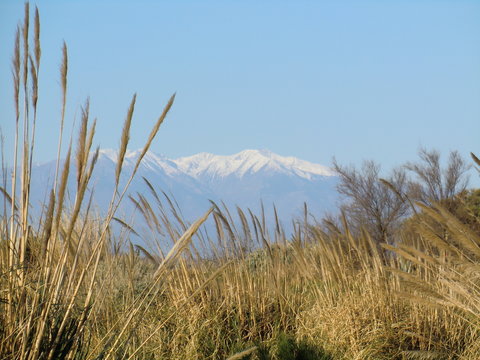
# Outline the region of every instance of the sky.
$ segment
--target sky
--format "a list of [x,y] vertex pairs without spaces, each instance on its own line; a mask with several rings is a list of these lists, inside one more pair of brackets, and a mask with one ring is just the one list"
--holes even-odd
[[[445,155],[456,149],[466,158],[471,151],[480,156],[480,1],[393,1],[287,1],[283,0],[209,1],[42,1],[30,3],[38,6],[40,14],[42,51],[36,160],[42,162],[55,158],[60,119],[61,99],[59,67],[63,40],[68,44],[69,62],[66,137],[71,136],[73,123],[78,125],[81,105],[90,97],[91,116],[98,119],[95,144],[103,148],[118,148],[122,126],[132,95],[137,92],[136,111],[133,120],[130,149],[141,148],[171,94],[176,93],[176,100],[152,147],[152,151],[174,158],[205,152],[227,155],[246,149],[268,149],[276,153],[328,165],[335,156],[339,163],[359,165],[364,160],[376,160],[387,170],[417,158],[418,148],[437,149]],[[4,155],[9,162],[13,152],[14,116],[11,60],[16,26],[23,18],[23,1],[1,0],[0,5],[0,123],[5,141]]]

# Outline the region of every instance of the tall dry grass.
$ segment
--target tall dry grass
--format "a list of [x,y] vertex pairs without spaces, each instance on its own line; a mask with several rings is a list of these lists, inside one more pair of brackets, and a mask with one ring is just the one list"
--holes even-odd
[[[26,2],[23,26],[17,30],[13,59],[14,101],[16,113],[15,142],[10,196],[7,189],[3,189],[5,203],[9,202],[9,210],[2,215],[2,240],[1,244],[2,292],[7,296],[2,305],[2,340],[0,344],[0,352],[6,358],[35,359],[74,358],[76,353],[83,352],[83,341],[93,308],[99,299],[95,295],[102,278],[101,268],[109,254],[109,244],[110,224],[119,205],[127,191],[128,187],[174,101],[174,94],[170,99],[163,112],[155,123],[125,187],[120,189],[118,181],[125,152],[119,154],[115,185],[107,214],[97,222],[90,221],[91,201],[86,195],[90,180],[98,158],[98,149],[91,151],[95,132],[95,121],[90,126],[89,101],[83,106],[76,150],[72,153],[72,138],[63,165],[57,160],[55,181],[50,192],[48,203],[41,217],[41,227],[35,231],[30,218],[30,188],[39,92],[38,85],[41,52],[39,14],[37,9],[34,18],[33,56],[30,45],[30,7]],[[62,105],[57,159],[61,154],[67,94],[68,51],[64,43],[61,70]],[[76,164],[76,191],[73,205],[67,206],[65,199],[66,185],[71,172],[72,155]],[[135,95],[126,118],[121,140],[121,149],[128,146],[130,124],[135,100]],[[131,320],[126,319],[121,322],[120,339]],[[111,355],[119,340],[117,339],[108,352],[107,357]],[[133,315],[140,305],[134,302],[131,307]],[[157,292],[153,282],[149,292]]]
[[[101,216],[95,213],[88,189],[99,151],[93,150],[95,121],[91,124],[88,100],[83,108],[77,139],[69,139],[64,163],[57,161],[55,180],[38,223],[31,219],[29,202],[39,94],[38,83],[41,55],[39,14],[35,10],[33,38],[29,36],[30,8],[26,3],[24,24],[17,31],[12,62],[16,121],[11,189],[2,188],[4,212],[1,218],[0,259],[0,354],[2,359],[374,359],[480,359],[479,320],[479,234],[439,205],[421,208],[398,236],[395,246],[385,246],[385,253],[367,232],[353,236],[345,219],[341,228],[307,223],[306,219],[296,222],[294,234],[288,238],[278,222],[269,230],[264,215],[238,209],[232,211],[216,204],[193,224],[186,223],[175,203],[146,179],[150,194],[128,194],[128,187],[174,101],[173,95],[153,127],[126,186],[119,187],[136,101],[135,94],[128,108],[121,136],[111,201],[108,212]],[[114,216],[122,199],[131,201],[149,226],[149,246],[131,244],[128,235],[137,230],[127,221]],[[62,99],[57,159],[62,154],[63,132],[67,102],[68,50],[64,44],[61,71]],[[72,205],[66,201],[67,180],[75,175],[76,190]],[[209,216],[214,221],[216,232],[210,234],[202,226]],[[124,229],[120,234],[110,231],[114,221]],[[164,251],[169,241],[171,250]]]

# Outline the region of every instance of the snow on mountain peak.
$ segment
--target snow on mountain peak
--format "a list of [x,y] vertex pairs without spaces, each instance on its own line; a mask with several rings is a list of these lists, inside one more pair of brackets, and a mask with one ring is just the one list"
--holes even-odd
[[296,175],[303,178],[310,179],[314,176],[334,176],[335,174],[332,170],[327,167],[305,161],[292,157],[283,157],[268,150],[245,150],[230,156],[215,155],[207,153],[202,153],[188,157],[181,158],[174,160],[180,169],[194,177],[202,176],[223,177],[233,175],[241,177],[248,173],[255,173],[262,170]]
[[[173,160],[169,159],[164,156],[156,154],[150,151],[146,153],[142,161],[142,165],[150,170],[154,170],[160,168],[169,174],[182,172],[195,178],[202,177],[208,177],[212,178],[232,176],[241,177],[261,171],[273,173],[280,173],[290,175],[295,175],[309,180],[316,176],[335,176],[335,172],[328,167],[316,164],[293,157],[284,157],[276,154],[268,150],[254,150],[248,149],[229,156],[212,154],[203,152],[198,154]],[[124,165],[134,165],[142,150],[130,151],[132,150],[127,150],[124,161]],[[118,155],[118,150],[104,149],[99,153],[116,164]]]
[[108,159],[115,163],[117,162],[118,156],[118,151],[113,149],[100,149],[99,152],[99,157],[103,157]]
[[[162,155],[155,154],[154,152],[148,151],[144,156],[142,160],[142,165],[148,169],[155,171],[160,168],[168,174],[178,173],[177,165],[171,160]],[[126,166],[133,166],[142,152],[141,148],[138,150],[128,150],[126,151],[123,164]],[[100,155],[116,163],[118,159],[118,150],[108,149],[103,149],[99,151]]]

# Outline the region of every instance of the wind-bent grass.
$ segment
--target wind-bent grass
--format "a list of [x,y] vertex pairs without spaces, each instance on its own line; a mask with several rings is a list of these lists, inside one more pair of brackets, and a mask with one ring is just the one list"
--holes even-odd
[[[421,208],[410,220],[394,246],[385,245],[386,252],[365,232],[357,236],[352,235],[345,218],[341,229],[332,224],[325,226],[296,221],[294,235],[288,239],[277,219],[273,232],[268,229],[263,211],[259,214],[237,208],[235,212],[216,204],[193,224],[186,222],[174,201],[144,178],[151,194],[128,194],[128,187],[174,101],[173,95],[155,124],[125,185],[121,187],[120,182],[136,100],[135,94],[128,108],[121,136],[111,201],[107,213],[101,216],[93,212],[93,197],[88,192],[99,149],[92,151],[96,123],[90,124],[89,101],[83,108],[75,150],[70,139],[64,163],[57,161],[55,178],[44,207],[39,227],[29,214],[30,184],[39,94],[38,83],[41,55],[39,14],[35,11],[33,46],[29,46],[29,7],[26,3],[24,24],[15,37],[13,74],[16,126],[11,190],[1,188],[5,210],[0,220],[0,358],[6,359],[354,359],[478,359],[480,355],[480,236],[474,230],[439,205]],[[149,227],[149,246],[129,243],[128,234],[137,231],[128,221],[114,217],[120,203],[127,196]],[[60,159],[66,108],[68,55],[64,44],[61,71],[62,105],[57,159]],[[76,181],[75,196],[71,205],[66,201],[67,181],[73,175]],[[210,235],[202,226],[208,216],[213,219],[216,231]],[[110,229],[113,219],[126,231],[114,237]],[[164,251],[169,241],[170,251]]]

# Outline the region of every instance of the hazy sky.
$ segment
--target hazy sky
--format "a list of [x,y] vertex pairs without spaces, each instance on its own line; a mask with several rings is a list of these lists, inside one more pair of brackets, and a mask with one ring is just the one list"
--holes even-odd
[[[388,168],[414,158],[419,147],[436,148],[444,153],[457,148],[465,157],[471,150],[480,156],[480,1],[340,1],[78,1],[50,1],[37,1],[41,18],[42,57],[41,61],[37,161],[54,159],[60,114],[59,70],[62,41],[66,41],[69,49],[68,124],[79,118],[80,105],[90,96],[92,116],[98,118],[96,144],[106,148],[116,148],[127,108],[134,91],[138,96],[130,148],[140,147],[171,94],[177,92],[176,102],[153,147],[154,151],[174,158],[201,152],[231,154],[249,148],[264,149],[328,165],[334,155],[342,163],[358,164],[364,159],[375,159]],[[0,5],[0,121],[6,140],[6,157],[12,154],[14,122],[10,63],[16,25],[23,17],[23,1],[1,0]]]

